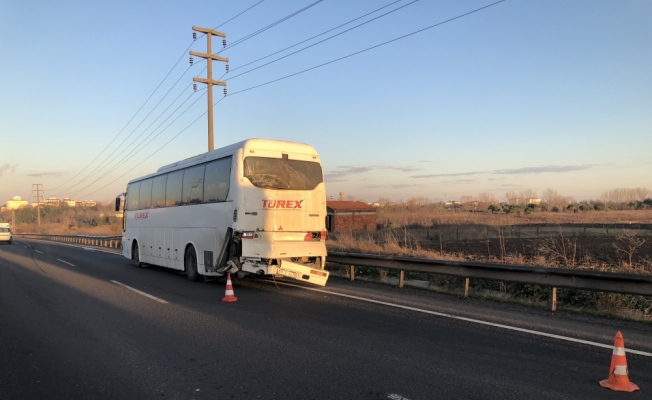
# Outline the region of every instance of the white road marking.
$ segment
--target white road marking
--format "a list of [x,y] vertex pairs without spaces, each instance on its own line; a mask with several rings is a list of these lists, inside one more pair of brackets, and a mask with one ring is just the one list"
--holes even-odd
[[28,246],[24,245],[23,246],[24,248],[28,248]]
[[40,251],[35,249],[34,251],[38,253],[42,254],[44,253]]
[[111,282],[142,295],[158,302],[165,304],[169,303],[168,302],[164,300],[151,295],[121,283],[114,280],[111,280]]
[[61,259],[56,259],[61,262],[62,262],[71,266],[75,266],[75,265],[71,263]]
[[97,250],[95,248],[83,247],[81,248],[88,251],[93,251]]
[[410,400],[400,395],[396,394],[390,394],[386,397],[389,399],[396,400]]
[[[448,318],[510,330],[546,337],[594,346],[611,349],[615,346],[606,344],[549,333],[522,328],[464,317],[413,307],[376,300],[319,289],[306,287],[283,282],[276,281],[275,283],[284,285],[321,293],[324,293],[347,298],[408,310]],[[650,357],[652,357],[652,353],[638,350],[626,349],[627,353],[635,354]]]

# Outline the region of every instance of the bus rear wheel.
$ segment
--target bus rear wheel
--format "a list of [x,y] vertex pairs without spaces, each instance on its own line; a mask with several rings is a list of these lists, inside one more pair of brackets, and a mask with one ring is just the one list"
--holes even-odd
[[134,240],[132,246],[132,250],[131,254],[132,256],[132,260],[136,261],[136,265],[140,268],[142,268],[146,265],[140,261],[140,254],[138,242]]
[[186,274],[188,279],[195,282],[199,281],[203,277],[198,273],[197,264],[197,257],[194,249],[191,245],[186,251],[185,260],[185,266]]

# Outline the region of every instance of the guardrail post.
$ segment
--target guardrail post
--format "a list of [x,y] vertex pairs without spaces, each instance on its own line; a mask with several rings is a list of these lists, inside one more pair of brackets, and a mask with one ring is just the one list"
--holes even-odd
[[551,311],[556,311],[557,305],[557,289],[556,287],[552,287],[551,300]]
[[354,281],[355,277],[354,278],[355,272],[355,267],[354,265],[350,265],[350,273],[349,271],[350,276],[350,280],[353,281]]
[[403,288],[404,284],[404,271],[402,270],[400,271],[399,272],[399,288]]
[[468,298],[469,290],[470,279],[469,278],[465,278],[464,289],[464,298]]

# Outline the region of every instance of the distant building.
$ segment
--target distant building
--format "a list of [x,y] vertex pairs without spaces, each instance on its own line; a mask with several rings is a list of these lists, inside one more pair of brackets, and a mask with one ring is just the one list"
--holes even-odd
[[330,232],[372,231],[376,229],[376,207],[372,206],[360,201],[327,201],[327,206],[326,229]]
[[97,205],[97,202],[93,200],[88,200],[84,201],[84,206],[88,207],[92,207]]
[[20,196],[14,196],[14,197],[6,202],[6,207],[8,210],[12,210],[17,209],[28,206],[29,205],[27,200],[23,200]]
[[68,205],[70,207],[75,207],[77,204],[78,203],[74,200],[67,198],[65,198],[61,200],[61,203],[64,204]]
[[537,205],[541,204],[541,199],[539,198],[529,198],[525,200],[527,200],[527,204],[533,204]]
[[60,200],[56,198],[52,197],[48,198],[46,198],[42,203],[42,204],[47,205],[57,206],[60,204]]
[[507,204],[512,205],[518,205],[523,204],[523,199],[521,198],[511,198],[510,200],[509,198]]

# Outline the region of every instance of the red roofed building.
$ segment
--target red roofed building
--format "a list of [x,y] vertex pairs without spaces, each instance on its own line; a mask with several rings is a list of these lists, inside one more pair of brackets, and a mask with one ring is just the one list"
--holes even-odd
[[357,201],[327,201],[327,209],[326,228],[330,232],[372,231],[376,229],[376,208],[363,202]]

